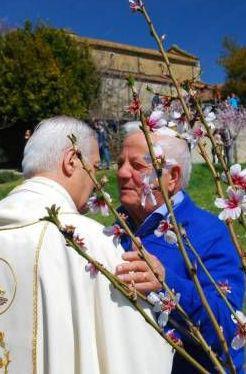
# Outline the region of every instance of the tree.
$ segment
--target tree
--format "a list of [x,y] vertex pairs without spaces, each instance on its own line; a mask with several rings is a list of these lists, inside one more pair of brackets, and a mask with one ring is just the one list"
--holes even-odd
[[11,27],[10,26],[6,21],[5,19],[0,19],[0,35],[2,35],[10,31]]
[[[0,34],[0,129],[12,126],[11,137],[18,138],[23,137],[25,130],[30,128],[44,118],[56,115],[64,114],[82,118],[86,116],[91,104],[99,94],[100,79],[90,55],[89,47],[85,45],[78,45],[76,39],[63,30],[51,28],[39,23],[35,28],[30,22],[26,22],[24,28],[8,31],[10,32]],[[2,148],[11,147],[8,141],[2,141]],[[20,156],[21,144],[13,157]],[[15,139],[13,139],[11,153],[13,153]],[[1,131],[1,135],[5,132]]]
[[246,46],[240,46],[234,41],[230,38],[226,37],[223,41],[223,46],[224,50],[219,60],[219,64],[225,69],[226,75],[226,80],[225,85],[223,89],[223,94],[227,95],[233,92],[239,96],[244,105],[246,102]]

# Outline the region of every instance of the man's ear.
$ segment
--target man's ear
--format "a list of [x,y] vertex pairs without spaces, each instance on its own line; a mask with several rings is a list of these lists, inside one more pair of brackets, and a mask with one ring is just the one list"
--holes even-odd
[[181,185],[181,178],[182,174],[181,167],[178,165],[174,165],[169,172],[168,190],[171,194],[175,193],[180,189]]
[[78,159],[75,150],[72,148],[65,150],[63,157],[62,164],[62,168],[63,172],[67,177],[71,177],[73,174],[75,170],[77,163]]

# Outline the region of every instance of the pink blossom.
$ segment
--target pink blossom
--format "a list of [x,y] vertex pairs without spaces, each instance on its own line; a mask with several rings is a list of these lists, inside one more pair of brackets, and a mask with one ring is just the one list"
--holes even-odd
[[192,130],[192,132],[194,137],[198,139],[202,138],[205,134],[205,133],[202,127],[198,127]]
[[154,195],[152,191],[153,186],[154,185],[150,184],[150,175],[144,175],[142,183],[142,189],[141,204],[144,208],[148,202],[154,206],[156,206],[157,203]]
[[79,236],[80,235],[76,233],[76,229],[75,226],[71,225],[66,225],[60,229],[65,238],[71,240],[73,240],[81,249],[85,249],[84,244],[84,239]]
[[230,172],[233,184],[238,188],[240,188],[244,190],[246,190],[246,169],[241,170],[241,165],[239,164],[235,164],[230,167]]
[[125,233],[124,229],[121,228],[120,225],[116,224],[114,225],[109,227],[105,227],[103,230],[104,233],[108,236],[113,236],[113,241],[116,246],[118,245],[120,241],[120,237]]
[[181,339],[176,335],[174,331],[175,331],[175,329],[171,329],[166,332],[166,336],[171,339],[173,343],[181,347],[183,346],[183,343]]
[[218,208],[222,208],[223,210],[219,215],[219,219],[223,220],[232,219],[236,219],[240,217],[241,213],[244,213],[246,210],[246,196],[244,192],[245,191],[239,190],[235,191],[231,186],[227,188],[228,199],[220,198],[216,198],[215,203],[215,204]]
[[165,327],[168,321],[169,315],[176,307],[176,306],[180,299],[180,294],[177,293],[173,299],[167,291],[164,293],[161,292],[159,293],[152,292],[147,296],[147,300],[154,306],[153,309],[154,312],[160,313],[158,317],[158,324],[161,328]]
[[[163,148],[161,144],[155,143],[157,144],[153,145],[153,149],[154,153],[156,159],[161,161],[162,160],[164,155],[163,152]],[[152,160],[150,155],[151,154],[147,153],[144,155],[144,159],[148,164],[152,164]]]
[[167,96],[163,96],[161,99],[162,105],[164,109],[166,109],[170,107],[171,105],[171,98]]
[[150,130],[151,131],[153,132],[162,127],[167,125],[167,122],[165,118],[164,112],[161,110],[155,110],[151,113],[150,117],[147,120],[147,124]]
[[202,127],[197,127],[197,128],[189,130],[189,131],[182,134],[182,138],[183,138],[190,144],[191,148],[192,149],[196,146],[198,142],[205,134],[204,129],[203,131]]
[[129,4],[130,8],[133,12],[140,11],[141,11],[143,6],[143,2],[140,0],[129,0]]
[[84,239],[82,238],[77,234],[76,233],[73,237],[73,239],[75,242],[81,249],[84,248]]
[[128,106],[126,110],[130,113],[134,115],[138,115],[141,108],[141,104],[139,99],[135,97],[134,97],[132,101],[129,106]]
[[177,304],[179,301],[181,296],[179,293],[175,294],[174,300],[170,295],[169,292],[166,291],[165,293],[160,292],[159,295],[161,302],[162,300],[162,305],[161,310],[166,312],[169,313],[175,309]]
[[246,343],[246,316],[240,311],[236,311],[237,319],[236,319],[234,315],[231,315],[231,317],[233,321],[237,326],[236,334],[235,335],[231,343],[232,348],[236,350],[237,350],[243,347]]
[[[108,216],[109,214],[109,210],[107,205],[103,197],[104,196],[97,194],[99,195],[94,195],[91,197],[89,199],[87,203],[90,212],[95,213],[100,213],[104,216]],[[104,192],[109,201],[111,201],[110,195],[108,193]]]
[[157,228],[154,232],[154,234],[158,237],[159,237],[163,236],[166,241],[170,244],[176,244],[177,242],[177,238],[176,234],[172,231],[172,227],[171,223],[167,220],[161,220],[158,227]]
[[218,285],[220,289],[224,294],[231,293],[231,286],[229,286],[228,281],[223,281],[225,282],[220,281],[219,280]]
[[85,270],[90,273],[91,278],[95,278],[97,275],[99,271],[94,264],[90,263],[89,263],[85,265]]

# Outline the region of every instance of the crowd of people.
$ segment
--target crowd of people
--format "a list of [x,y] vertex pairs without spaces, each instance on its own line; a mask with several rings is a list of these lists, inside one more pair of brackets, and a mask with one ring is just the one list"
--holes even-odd
[[[228,165],[232,164],[234,160],[235,135],[232,128],[230,128],[230,125],[223,126],[222,127],[220,123],[216,123],[214,131],[214,135],[216,143],[225,159]],[[206,106],[211,107],[212,111],[216,113],[218,108],[222,108],[226,110],[230,109],[236,112],[240,110],[240,101],[239,97],[237,97],[235,93],[231,93],[225,100],[221,100],[221,96],[211,105],[210,103]],[[159,106],[163,106],[163,98],[159,93],[155,93],[152,99],[151,106],[153,112]],[[215,149],[211,149],[212,154],[212,158],[214,163],[218,163]],[[204,109],[207,107],[204,105]]]
[[[235,138],[232,131],[229,126],[223,126],[225,127],[215,129],[214,134],[215,140],[218,146],[221,150],[222,154],[225,158],[226,161],[228,165],[232,164],[234,160],[234,154]],[[233,93],[232,93],[221,103],[221,102],[217,103],[217,106],[222,104],[226,107],[224,108],[231,109],[237,111],[239,110],[240,106],[240,99]],[[213,162],[215,163],[219,162],[218,161],[215,154],[215,150],[213,149],[212,148]],[[216,106],[215,109],[216,111]]]

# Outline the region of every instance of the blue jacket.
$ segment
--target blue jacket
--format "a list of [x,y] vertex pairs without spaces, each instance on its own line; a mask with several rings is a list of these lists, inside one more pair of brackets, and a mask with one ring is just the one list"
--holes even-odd
[[[228,281],[232,293],[227,295],[235,310],[242,310],[244,287],[244,277],[240,265],[240,261],[225,225],[214,215],[196,206],[185,192],[184,199],[175,209],[175,215],[177,220],[185,229],[189,239],[200,255],[204,263],[216,281]],[[209,318],[202,305],[193,282],[190,277],[179,249],[175,244],[168,244],[163,237],[158,238],[153,233],[163,216],[157,213],[152,213],[136,231],[133,222],[129,219],[129,224],[137,236],[140,237],[145,248],[159,259],[165,267],[166,275],[166,282],[170,288],[181,294],[180,304],[192,319],[194,323],[199,324],[202,334],[210,346],[223,358],[220,344]],[[223,329],[229,348],[236,331],[236,327],[231,318],[231,313],[201,268],[197,264],[197,274],[206,296],[219,324]],[[212,365],[204,352],[181,335],[183,341],[187,350],[211,372],[215,372]],[[195,373],[194,369],[176,353],[173,368],[173,373],[183,373],[186,369],[188,373]],[[230,352],[238,373],[243,373],[243,349],[236,351],[231,348]],[[125,234],[120,242],[126,251],[131,249],[131,242]],[[187,248],[190,260],[196,265],[196,258],[189,248]],[[178,320],[177,313],[171,313]]]

